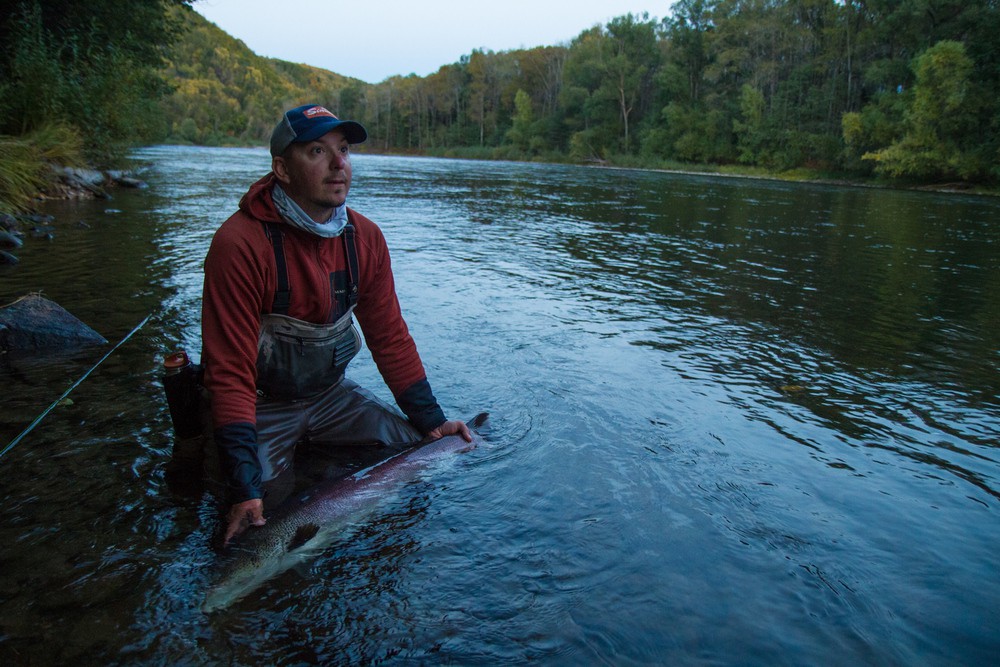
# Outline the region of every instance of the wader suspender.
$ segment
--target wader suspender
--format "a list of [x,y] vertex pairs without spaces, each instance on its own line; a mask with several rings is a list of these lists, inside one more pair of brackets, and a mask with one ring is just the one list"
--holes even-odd
[[[265,233],[271,242],[274,253],[276,266],[276,280],[277,284],[272,309],[273,314],[288,315],[290,300],[290,289],[286,261],[283,246],[283,233],[278,223],[265,223]],[[358,259],[353,225],[347,224],[343,231],[343,235],[348,266],[348,307],[356,306],[358,298],[358,280],[359,276]]]
[[266,223],[265,232],[271,242],[276,262],[276,277],[277,285],[272,307],[272,312],[281,315],[287,315],[290,302],[290,290],[288,280],[287,268],[283,246],[283,233],[276,223]]

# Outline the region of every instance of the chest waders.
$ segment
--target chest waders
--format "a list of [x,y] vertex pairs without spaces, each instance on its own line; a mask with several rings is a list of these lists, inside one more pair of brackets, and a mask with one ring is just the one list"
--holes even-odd
[[[277,223],[267,223],[265,229],[275,255],[277,287],[271,313],[263,314],[258,341],[257,372],[257,394],[262,397],[281,400],[293,400],[311,397],[340,382],[349,363],[361,349],[361,338],[351,314],[357,303],[359,270],[353,225],[349,224],[342,231],[347,261],[346,310],[331,324],[314,324],[287,316],[290,300],[290,289],[281,228]],[[331,281],[332,307],[336,313],[339,304]]]

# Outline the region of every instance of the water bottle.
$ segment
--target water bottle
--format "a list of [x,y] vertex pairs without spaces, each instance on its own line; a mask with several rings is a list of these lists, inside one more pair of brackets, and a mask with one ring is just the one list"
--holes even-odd
[[200,412],[200,389],[198,385],[198,366],[191,362],[186,352],[182,350],[165,357],[163,361],[163,384],[176,437],[183,439],[200,435],[202,431]]

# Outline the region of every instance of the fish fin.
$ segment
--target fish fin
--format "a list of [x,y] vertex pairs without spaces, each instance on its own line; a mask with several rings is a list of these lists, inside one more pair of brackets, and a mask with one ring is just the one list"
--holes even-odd
[[289,542],[286,547],[286,551],[290,552],[302,546],[315,537],[319,530],[319,526],[314,523],[307,523],[297,528],[295,533]]
[[483,412],[477,415],[467,422],[467,424],[470,428],[477,429],[483,426],[489,417],[489,413]]

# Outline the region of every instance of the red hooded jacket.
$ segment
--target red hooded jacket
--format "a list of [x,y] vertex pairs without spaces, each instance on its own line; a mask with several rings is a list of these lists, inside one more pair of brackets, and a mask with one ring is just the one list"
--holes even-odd
[[[281,223],[290,292],[288,316],[316,324],[334,322],[347,306],[334,294],[337,277],[348,273],[343,237],[323,238],[283,223],[270,194],[276,178],[270,173],[250,187],[235,213],[217,230],[206,259],[202,317],[204,382],[212,397],[212,416],[218,444],[224,451],[229,445],[256,450],[255,422],[257,345],[262,313],[270,313],[277,285],[275,253],[262,223]],[[358,259],[358,301],[354,312],[379,371],[402,410],[421,432],[428,433],[446,420],[432,393],[419,355],[402,315],[396,294],[387,243],[377,224],[348,208],[349,222],[354,226]],[[259,497],[259,484],[244,480],[242,496]],[[251,429],[253,443],[245,441]]]

